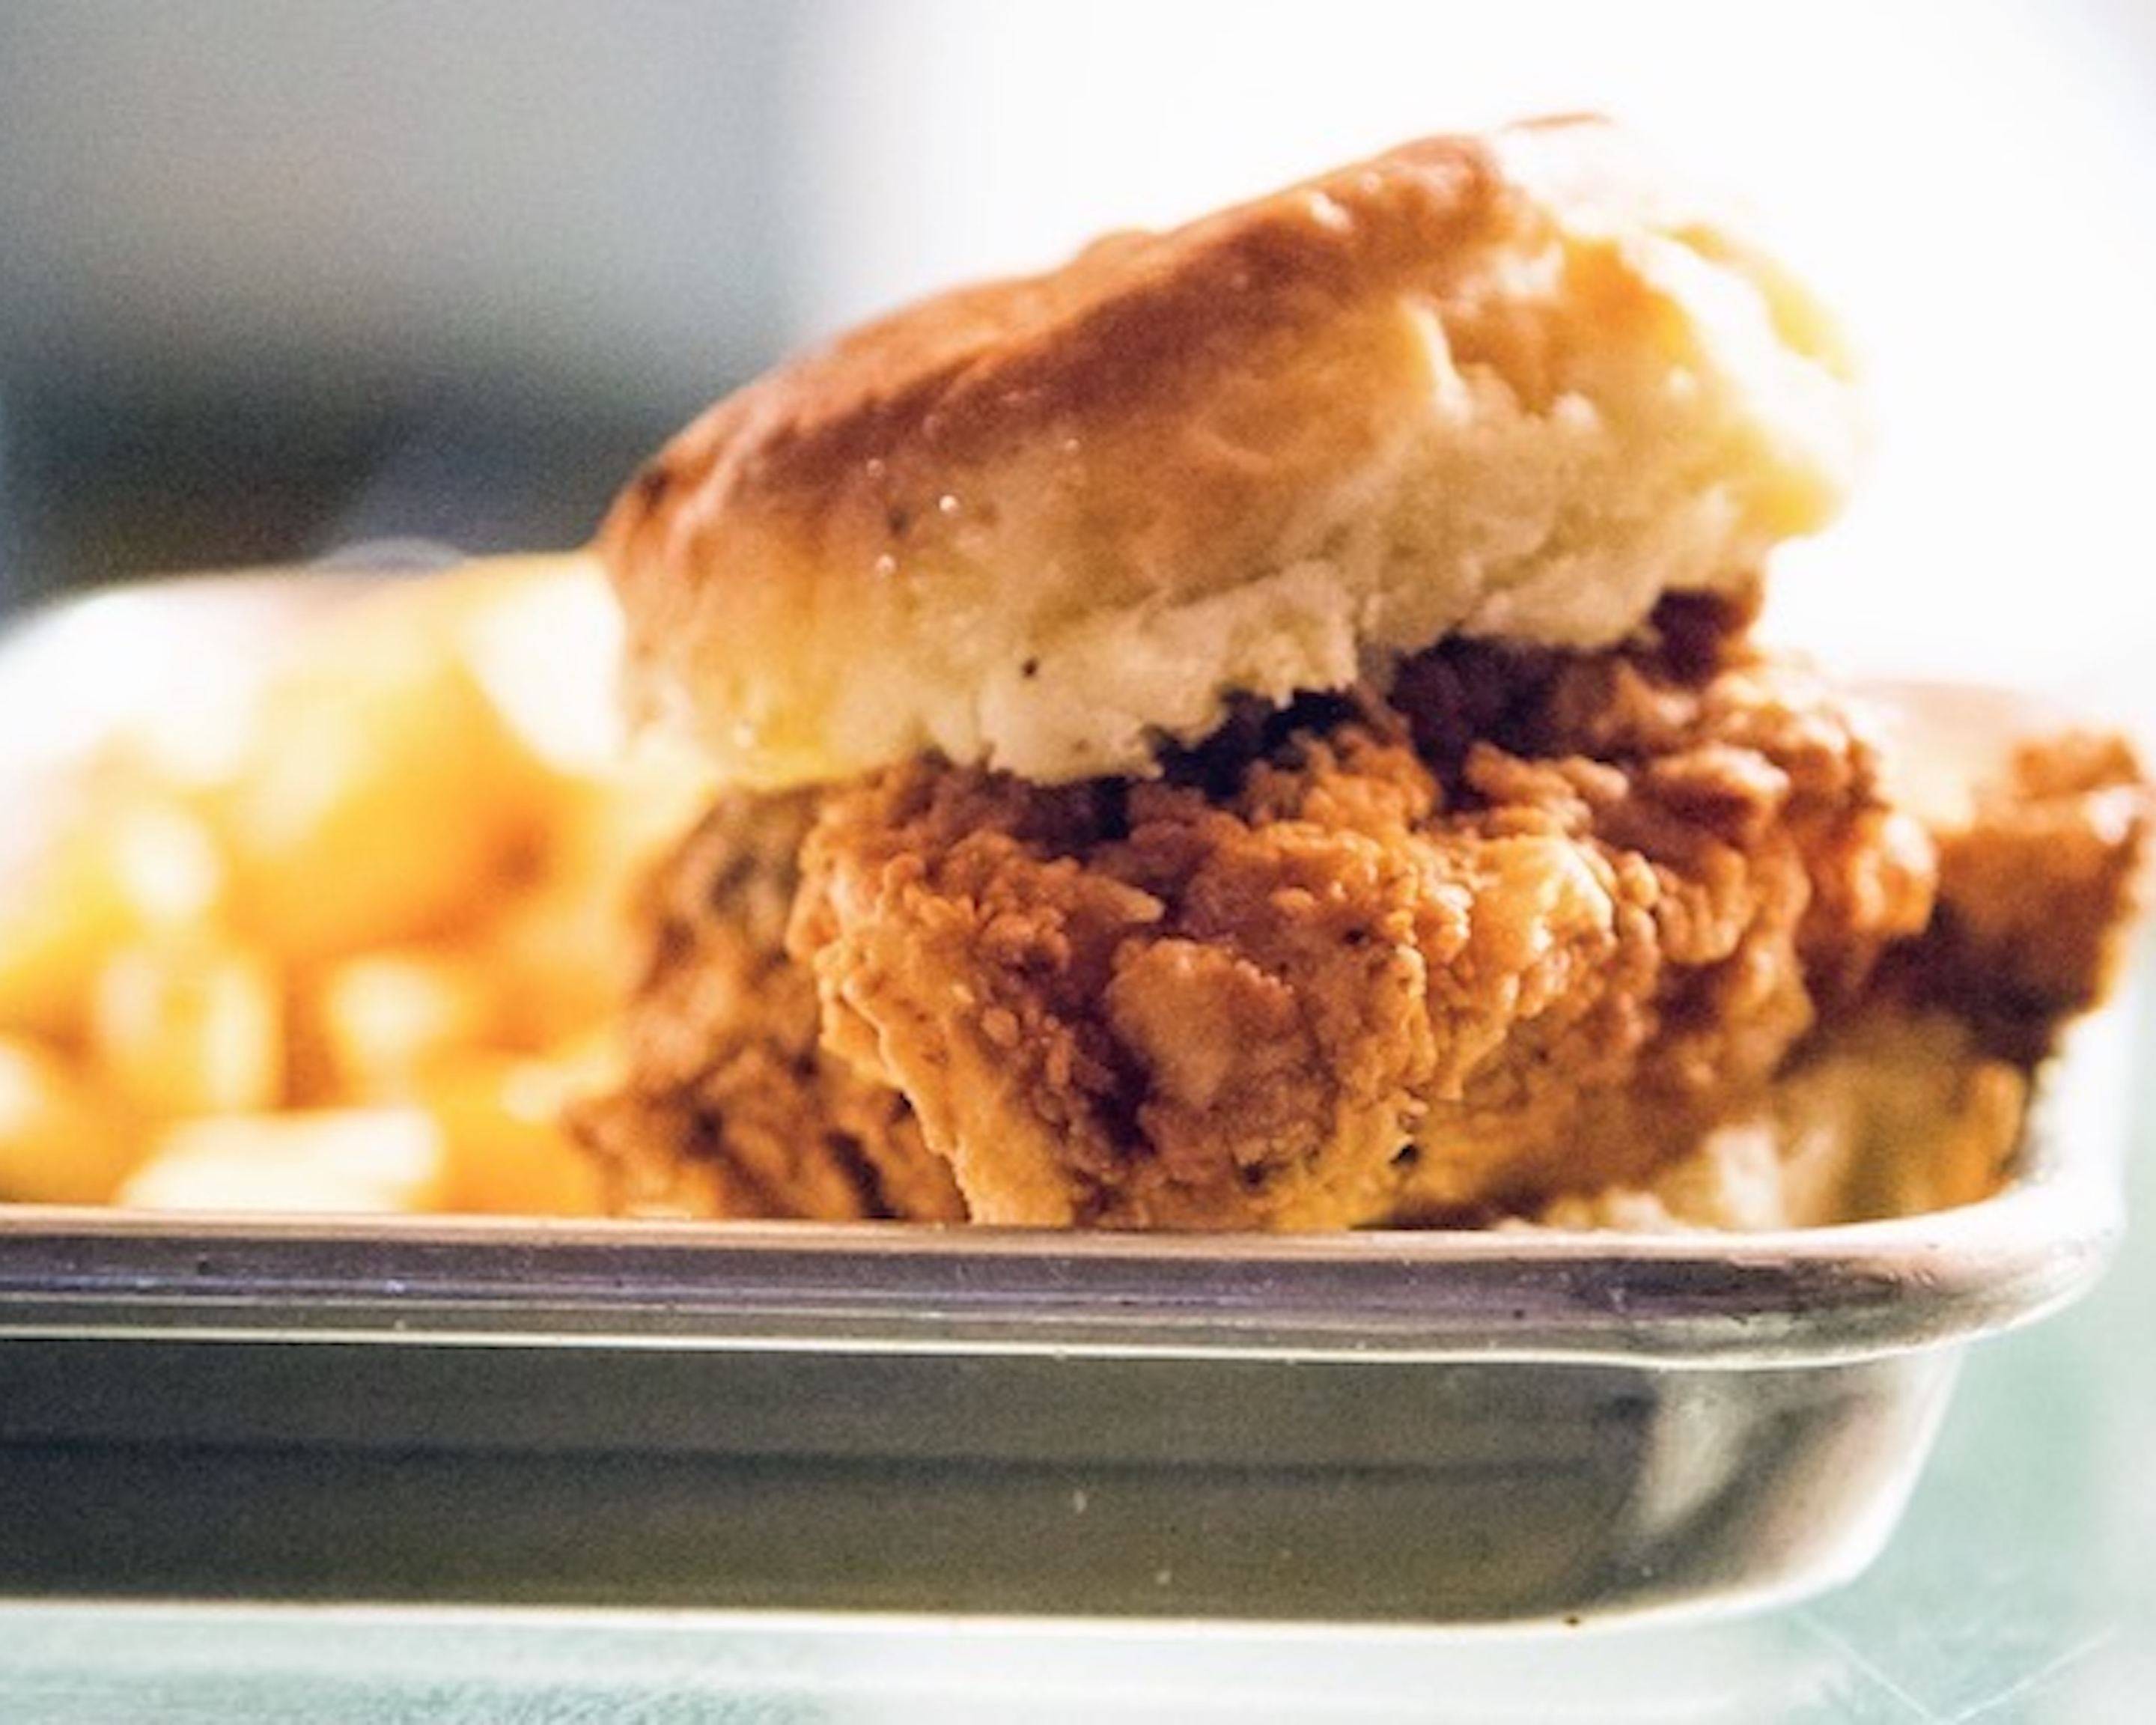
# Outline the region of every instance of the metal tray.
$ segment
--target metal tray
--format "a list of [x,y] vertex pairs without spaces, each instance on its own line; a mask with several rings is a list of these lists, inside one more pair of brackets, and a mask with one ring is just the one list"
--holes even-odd
[[[0,1206],[0,1592],[596,1603],[1518,1625],[1738,1606],[1815,1590],[1856,1573],[1883,1544],[1925,1458],[1966,1343],[2041,1315],[2090,1285],[2117,1235],[2128,1042],[2118,1011],[2086,1025],[2045,1085],[2014,1183],[1989,1201],[1922,1218],[1747,1237],[1382,1233],[1276,1238],[1077,1235],[910,1226],[192,1219]],[[0,648],[0,716],[17,691],[92,680],[123,638],[157,641],[165,664],[248,655],[331,589],[259,581],[112,594],[43,619]]]

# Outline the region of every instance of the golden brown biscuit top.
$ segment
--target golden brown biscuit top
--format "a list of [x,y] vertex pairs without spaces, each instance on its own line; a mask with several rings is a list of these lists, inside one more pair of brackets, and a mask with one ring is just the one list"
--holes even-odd
[[731,777],[767,785],[836,778],[926,751],[1050,779],[1145,770],[1162,739],[1194,742],[1238,693],[1281,702],[1459,631],[1575,647],[1608,644],[1635,627],[1662,592],[1746,586],[1774,540],[1819,525],[1837,498],[1852,441],[1840,361],[1822,321],[1774,265],[1670,195],[1605,124],[1569,121],[1415,143],[1165,233],[1112,235],[1051,273],[963,289],[922,301],[789,362],[716,406],[666,448],[618,501],[598,538],[629,616],[631,660],[648,707],[682,716]]
[[615,548],[691,506],[819,503],[830,488],[854,482],[859,467],[901,451],[966,461],[1070,424],[1160,409],[1242,362],[1250,346],[1275,332],[1337,315],[1342,306],[1419,270],[1491,223],[1508,189],[1482,140],[1450,136],[1425,139],[1166,232],[1127,231],[1101,237],[1059,270],[948,290],[873,321],[737,392],[701,417],[639,474],[613,508],[602,536]]

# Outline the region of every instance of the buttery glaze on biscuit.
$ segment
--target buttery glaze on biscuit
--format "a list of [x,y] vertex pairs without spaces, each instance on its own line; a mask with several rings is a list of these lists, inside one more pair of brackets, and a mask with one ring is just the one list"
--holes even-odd
[[926,752],[1050,782],[1148,772],[1159,745],[1199,741],[1240,694],[1281,704],[1298,692],[1342,688],[1453,632],[1586,649],[1620,640],[1666,592],[1743,588],[1775,541],[1821,526],[1840,498],[1857,442],[1841,357],[1824,318],[1772,261],[1668,193],[1609,126],[1580,120],[1422,141],[1170,232],[1108,238],[1060,270],[934,297],[793,362],[723,402],[682,434],[623,495],[598,541],[631,619],[631,675],[642,706],[690,730],[727,778],[760,788],[834,780]]

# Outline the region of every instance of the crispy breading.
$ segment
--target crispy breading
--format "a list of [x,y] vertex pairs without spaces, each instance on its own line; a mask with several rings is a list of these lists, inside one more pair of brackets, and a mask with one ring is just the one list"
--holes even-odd
[[1462,1212],[1636,1177],[1768,1080],[1826,1004],[1851,995],[1887,943],[1922,930],[1931,909],[1932,850],[1921,829],[1886,804],[1872,749],[1836,701],[1804,673],[1734,647],[1707,664],[1677,639],[1616,655],[1527,655],[1455,644],[1414,660],[1387,701],[1307,701],[1171,763],[1161,780],[1049,788],[923,762],[831,793],[808,843],[792,947],[817,973],[829,1040],[865,1076],[905,1091],[978,1220],[1127,1226],[1318,1227]]
[[2022,742],[1999,780],[1979,788],[1969,820],[1940,836],[1940,912],[1925,947],[1920,985],[1926,995],[1980,1023],[1995,1043],[2025,1056],[2041,1052],[2059,1020],[2096,1004],[2120,966],[2145,881],[2143,863],[2151,820],[2148,788],[2133,750],[2116,735],[2074,731]]
[[728,798],[670,865],[654,898],[654,952],[631,1023],[631,1083],[585,1117],[628,1204],[724,1214],[891,1215],[1053,1225],[1272,1229],[1476,1221],[1652,1178],[1724,1124],[1774,1112],[1775,1091],[1860,1016],[1944,1010],[1978,1033],[1976,1059],[2028,1062],[2100,989],[2148,839],[2148,793],[2124,745],[2082,738],[2030,746],[1969,824],[1935,837],[1891,802],[1856,704],[1804,669],[1750,646],[1741,606],[1666,601],[1652,634],[1622,651],[1573,655],[1454,642],[1407,661],[1389,690],[1241,711],[1204,747],[1166,756],[1158,778],[1050,786],[925,759],[820,792]]
[[784,955],[782,939],[797,882],[796,852],[816,809],[812,796],[723,798],[649,886],[646,921],[652,932],[644,978],[626,1021],[630,1081],[608,1096],[579,1106],[572,1123],[608,1173],[610,1208],[622,1214],[845,1220],[886,1215],[958,1220],[965,1213],[943,1163],[926,1148],[906,1101],[888,1087],[864,1080],[819,1047],[819,1007],[811,976]]
[[1758,1106],[1717,1125],[1682,1155],[1659,1167],[1647,1183],[1560,1195],[1532,1219],[1543,1226],[1655,1232],[1700,1229],[1758,1231],[1911,1215],[1975,1202],[1994,1193],[2012,1168],[2030,1087],[2024,1068],[1988,1051],[1970,1026],[1950,1014],[1893,1003],[1856,1012],[1807,1041],[1800,1058],[1778,1078]]

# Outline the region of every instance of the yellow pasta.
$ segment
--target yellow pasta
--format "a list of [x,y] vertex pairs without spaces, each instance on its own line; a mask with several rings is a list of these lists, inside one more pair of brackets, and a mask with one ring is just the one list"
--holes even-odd
[[0,1201],[59,1204],[95,1204],[108,1201],[127,1170],[136,1148],[132,1124],[116,1105],[54,1052],[25,1040],[0,1035]]
[[80,1029],[92,981],[112,948],[148,934],[202,927],[221,910],[227,871],[206,827],[174,799],[153,792],[92,787],[53,822],[57,828],[0,875],[0,1029],[66,1038]]
[[417,1108],[387,1108],[208,1117],[173,1126],[160,1137],[119,1193],[121,1204],[141,1209],[289,1214],[319,1212],[407,1213],[436,1208],[444,1195],[446,1161],[441,1130],[431,1117]]
[[89,1045],[98,1070],[112,1091],[142,1114],[168,1116],[258,1110],[275,1106],[283,1096],[284,1043],[277,978],[267,960],[242,949],[192,942],[122,949],[106,962],[95,982],[90,1004]]
[[480,963],[470,955],[420,949],[390,949],[344,959],[323,973],[311,1006],[329,1089],[347,1100],[409,1096],[428,1070],[460,1051],[487,1046],[497,1034],[503,1011],[494,986]]
[[603,1207],[598,1173],[557,1124],[634,963],[629,906],[644,863],[682,829],[706,797],[701,774],[677,758],[622,752],[611,710],[612,603],[588,566],[568,558],[485,565],[393,588],[331,614],[235,705],[247,722],[214,750],[173,750],[156,736],[116,738],[0,857],[0,1201],[117,1202],[157,1208],[593,1215]]

